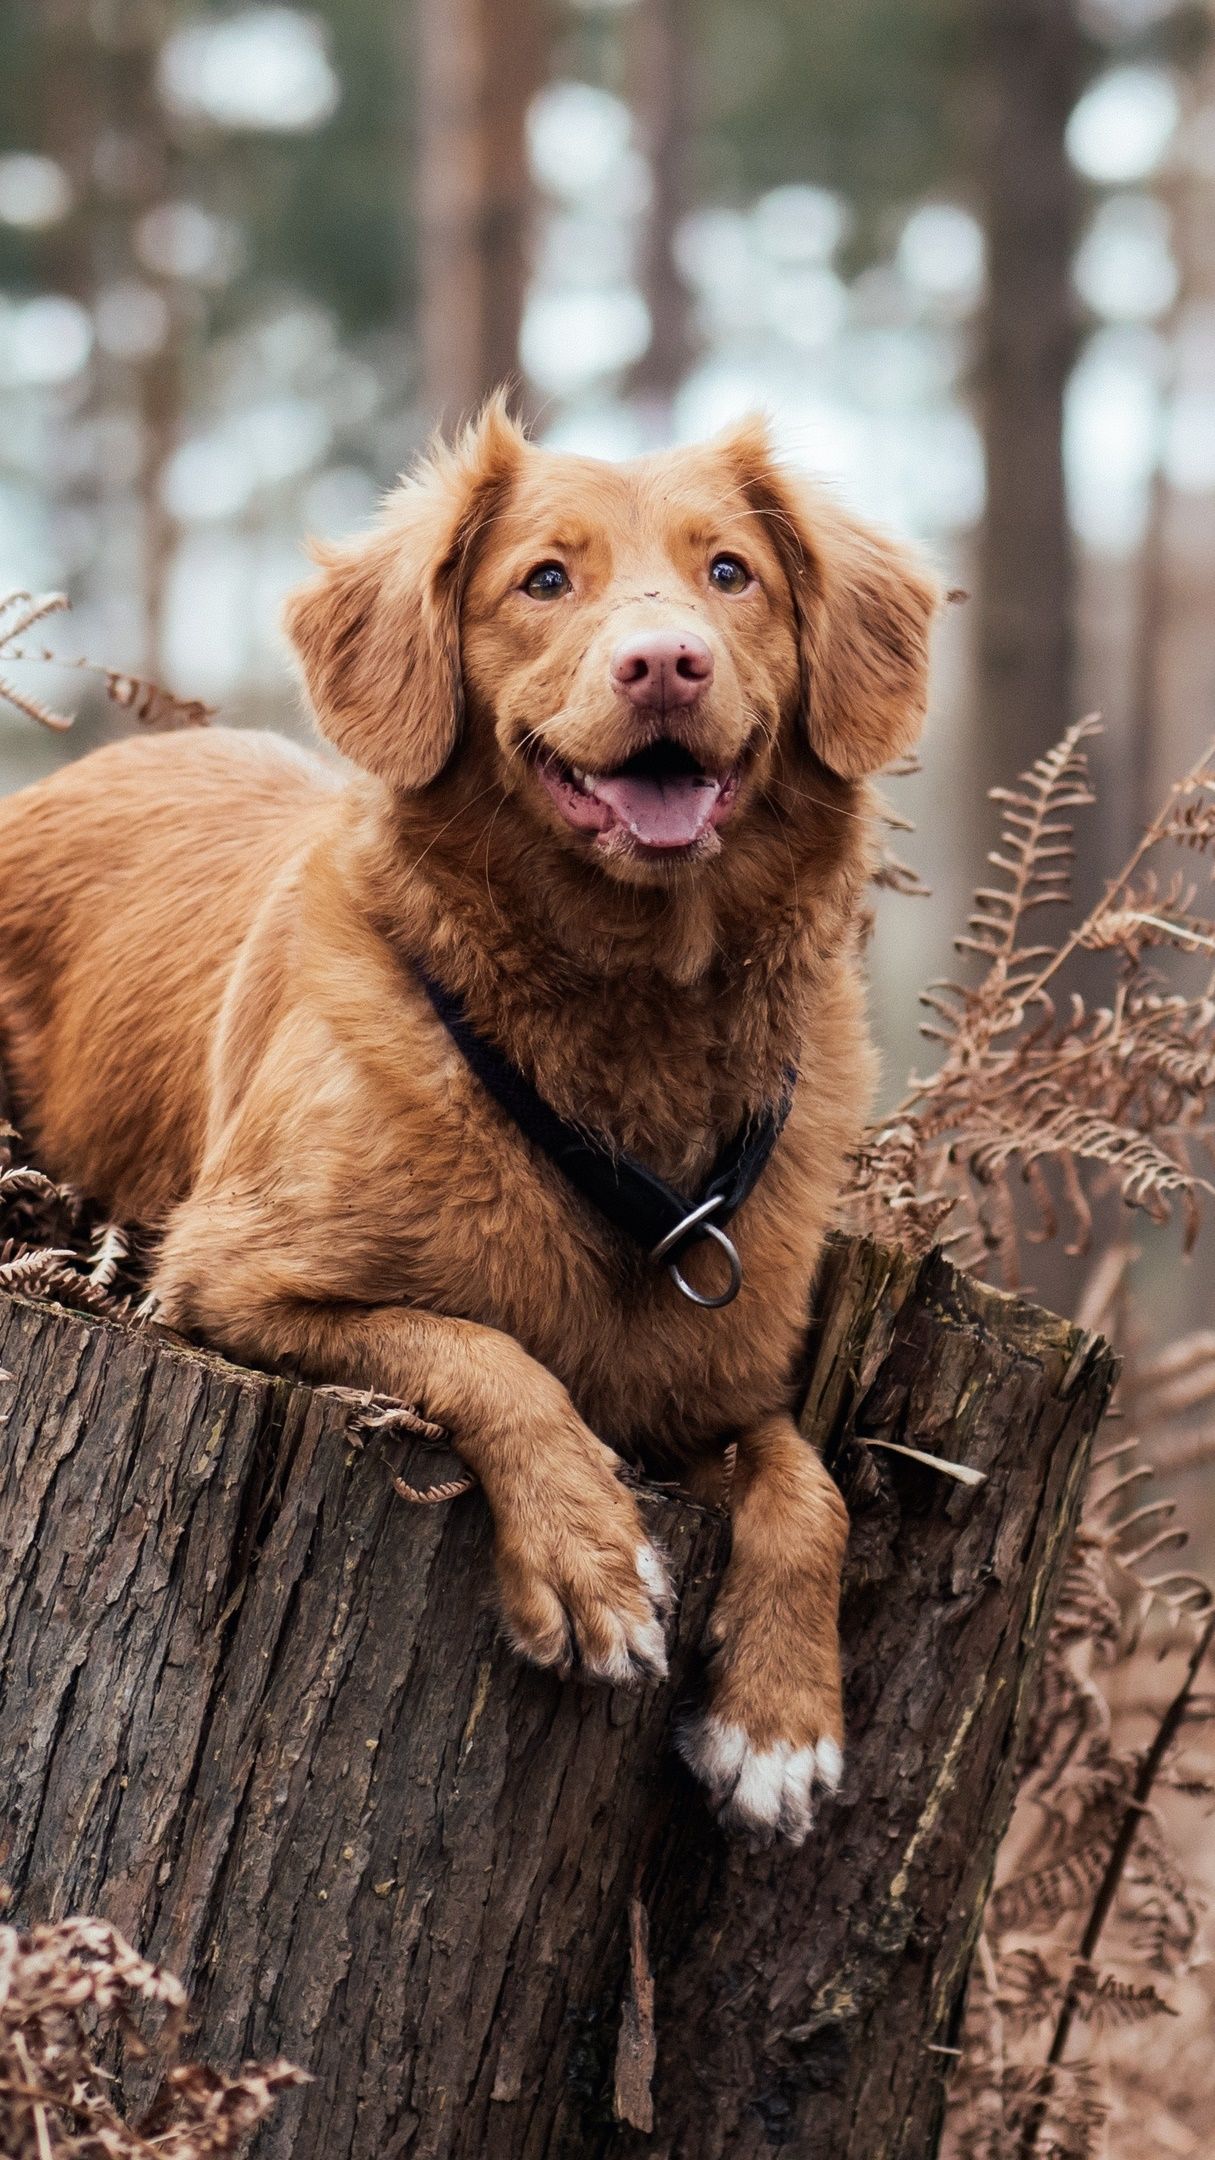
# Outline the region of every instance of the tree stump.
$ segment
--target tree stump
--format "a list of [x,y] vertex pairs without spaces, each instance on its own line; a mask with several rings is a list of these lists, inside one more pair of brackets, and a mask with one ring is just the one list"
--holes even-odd
[[[842,1238],[828,1252],[816,1301],[803,1422],[839,1478],[854,1520],[843,1610],[850,1742],[844,1782],[801,1851],[748,1852],[720,1835],[669,1745],[673,1714],[697,1691],[697,1645],[727,1544],[721,1517],[657,1489],[644,1500],[681,1593],[669,1686],[636,1697],[562,1684],[517,1662],[496,1638],[485,1508],[478,1494],[426,1509],[401,1503],[390,1473],[425,1484],[447,1473],[418,1442],[351,1441],[349,1404],[157,1336],[19,1297],[0,1299],[0,1432],[0,1867],[20,1919],[96,1911],[187,1981],[210,2060],[287,2054],[316,2080],[287,2098],[255,2148],[262,2160],[747,2159],[783,2147],[820,2160],[930,2160],[971,1950],[1012,1791],[1018,1739],[1113,1362],[1103,1343],[961,1276],[936,1254],[920,1263]],[[971,1488],[898,1451],[912,1447],[986,1473]]]

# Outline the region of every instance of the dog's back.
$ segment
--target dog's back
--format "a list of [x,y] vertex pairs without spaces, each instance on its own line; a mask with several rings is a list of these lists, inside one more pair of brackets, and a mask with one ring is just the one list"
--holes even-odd
[[214,1021],[235,954],[276,872],[305,841],[313,812],[331,798],[335,778],[322,763],[275,736],[214,729],[131,740],[100,750],[34,787],[0,801],[0,1054],[16,1112],[45,1165],[126,1216],[155,1221],[187,1187],[206,1125],[208,1052]]

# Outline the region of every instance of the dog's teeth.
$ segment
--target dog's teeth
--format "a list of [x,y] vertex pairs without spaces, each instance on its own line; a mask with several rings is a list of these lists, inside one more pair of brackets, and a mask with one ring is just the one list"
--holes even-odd
[[590,779],[586,770],[572,765],[571,770],[575,782],[582,791],[590,793],[591,789]]

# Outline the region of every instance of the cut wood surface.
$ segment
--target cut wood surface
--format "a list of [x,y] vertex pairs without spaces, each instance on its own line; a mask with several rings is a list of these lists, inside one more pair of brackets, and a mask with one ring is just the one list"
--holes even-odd
[[[195,2001],[199,2051],[220,2064],[282,2052],[314,2074],[260,2135],[258,2160],[522,2160],[531,2156],[746,2160],[782,2148],[821,2160],[931,2160],[974,1933],[1012,1791],[1016,1747],[1093,1432],[1113,1378],[1108,1351],[1067,1324],[972,1283],[935,1255],[920,1263],[842,1238],[830,1250],[819,1289],[804,1423],[839,1479],[854,1519],[843,1613],[850,1741],[844,1783],[801,1851],[748,1852],[719,1834],[669,1745],[673,1717],[697,1693],[697,1646],[728,1539],[721,1517],[658,1490],[644,1500],[681,1592],[669,1685],[636,1697],[560,1683],[517,1662],[496,1637],[486,1510],[479,1494],[425,1509],[401,1502],[391,1472],[424,1486],[450,1474],[450,1457],[382,1436],[352,1445],[348,1402],[233,1366],[172,1339],[14,1297],[0,1300],[0,1555],[0,1868],[21,1919],[98,1912],[185,1979]],[[986,1473],[969,1487],[894,1450],[908,1446]]]

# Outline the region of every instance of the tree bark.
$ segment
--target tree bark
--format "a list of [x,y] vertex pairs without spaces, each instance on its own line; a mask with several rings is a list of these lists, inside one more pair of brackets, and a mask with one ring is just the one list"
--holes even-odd
[[[758,2160],[776,2147],[829,2160],[930,2160],[972,1944],[1013,1788],[1016,1747],[1113,1362],[1095,1337],[966,1280],[935,1255],[920,1264],[844,1239],[829,1251],[817,1299],[804,1423],[840,1478],[855,1524],[843,1604],[851,1746],[844,1784],[801,1852],[748,1852],[721,1837],[670,1749],[671,1714],[695,1689],[696,1648],[727,1543],[721,1517],[657,1489],[645,1501],[681,1591],[670,1685],[637,1698],[562,1684],[515,1661],[498,1642],[490,1601],[488,1522],[479,1495],[426,1509],[401,1505],[389,1471],[424,1485],[448,1473],[418,1442],[352,1441],[347,1402],[233,1366],[173,1340],[16,1298],[0,1299],[0,1366],[10,1374],[0,1468],[1,1870],[21,1918],[96,1910],[187,1980],[210,2060],[285,2052],[317,2080],[286,2099],[256,2148],[261,2160],[633,2159]],[[986,1473],[971,1489],[893,1449],[914,1446]]]
[[652,192],[646,217],[641,276],[651,324],[650,341],[630,374],[629,391],[648,413],[655,440],[667,438],[672,403],[694,356],[691,297],[677,263],[676,246],[679,224],[687,205],[687,158],[694,125],[693,75],[696,41],[687,0],[652,0],[634,13],[629,52],[632,95],[650,167]]
[[1004,782],[1059,738],[1074,718],[1075,554],[1068,514],[1063,457],[1064,397],[1079,334],[1072,268],[1080,205],[1079,183],[1067,157],[1063,132],[1081,87],[1083,48],[1073,0],[982,0],[974,32],[982,60],[976,103],[975,163],[987,240],[988,289],[978,373],[987,475],[987,504],[980,538],[977,643],[980,675],[978,765],[983,788]]
[[519,391],[519,339],[528,273],[527,243],[531,193],[526,141],[527,109],[543,78],[545,43],[544,0],[517,0],[508,8],[498,0],[423,0],[416,11],[413,34],[419,102],[417,189],[420,283],[419,316],[423,396],[429,413],[449,424],[469,417],[490,392],[506,381]]

